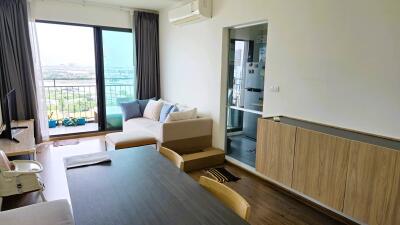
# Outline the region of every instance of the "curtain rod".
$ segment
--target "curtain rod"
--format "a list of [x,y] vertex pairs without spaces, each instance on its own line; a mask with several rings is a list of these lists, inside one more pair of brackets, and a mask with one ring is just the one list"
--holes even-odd
[[28,0],[29,2],[40,1],[44,2],[45,1],[56,2],[60,2],[76,4],[84,6],[94,6],[113,9],[124,11],[130,12],[128,13],[133,14],[133,11],[142,11],[147,12],[154,13],[158,14],[158,11],[154,10],[145,9],[135,8],[124,6],[113,5],[113,4],[102,3],[86,0]]

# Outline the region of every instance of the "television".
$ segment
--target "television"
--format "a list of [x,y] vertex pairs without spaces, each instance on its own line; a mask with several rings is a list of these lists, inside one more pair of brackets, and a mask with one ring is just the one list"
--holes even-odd
[[1,124],[2,127],[1,130],[0,138],[6,138],[14,141],[18,143],[20,142],[16,139],[15,139],[13,134],[14,134],[13,130],[21,129],[25,129],[29,127],[25,127],[12,126],[13,121],[14,121],[18,120],[17,115],[16,91],[14,90],[9,91],[6,96],[1,103],[2,109],[3,110]]

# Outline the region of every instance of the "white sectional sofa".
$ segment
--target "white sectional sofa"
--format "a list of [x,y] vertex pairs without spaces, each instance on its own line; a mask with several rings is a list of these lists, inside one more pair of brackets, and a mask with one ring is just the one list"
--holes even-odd
[[[162,101],[153,101],[143,110],[142,117],[138,117],[137,105],[134,103],[129,103],[124,106],[128,109],[128,104],[136,107],[129,108],[130,112],[136,116],[124,117],[123,128],[123,132],[119,133],[109,134],[106,137],[106,141],[107,149],[115,150],[156,143],[156,144],[162,155],[172,155],[176,158],[179,158],[181,162],[180,169],[187,171],[196,170],[215,166],[223,164],[225,159],[225,155],[223,150],[212,147],[212,128],[213,122],[211,118],[201,117],[197,116],[197,109],[169,103]],[[163,114],[164,107],[166,109]]]

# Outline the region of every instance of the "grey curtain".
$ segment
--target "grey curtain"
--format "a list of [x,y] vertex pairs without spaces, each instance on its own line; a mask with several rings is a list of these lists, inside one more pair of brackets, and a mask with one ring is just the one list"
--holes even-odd
[[160,98],[160,73],[159,50],[159,19],[158,14],[136,11],[134,13],[134,22],[136,50],[136,63],[137,85],[137,98],[139,99]]
[[30,119],[35,119],[35,134],[36,142],[40,143],[42,139],[40,129],[38,124],[39,120],[37,112],[36,94],[32,53],[29,35],[27,4],[26,0],[0,0],[0,97],[3,99],[7,92],[15,88],[17,95],[17,117],[19,120]]

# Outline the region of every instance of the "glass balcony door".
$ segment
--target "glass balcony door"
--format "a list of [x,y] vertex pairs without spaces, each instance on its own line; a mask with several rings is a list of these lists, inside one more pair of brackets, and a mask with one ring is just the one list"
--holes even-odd
[[36,24],[40,52],[41,66],[45,96],[45,100],[47,107],[47,114],[49,121],[49,132],[50,136],[62,135],[75,133],[99,131],[97,112],[98,100],[96,82],[95,49],[94,45],[95,41],[93,33],[94,29],[93,27],[41,22]]
[[87,25],[42,21],[37,21],[37,30],[44,86],[49,124],[49,132],[51,136],[108,130],[117,130],[122,129],[122,115],[120,107],[121,103],[134,100],[136,95],[134,36],[131,29],[113,28]]
[[122,129],[122,115],[120,107],[120,103],[128,102],[136,99],[136,87],[134,57],[134,41],[132,32],[120,29],[101,29],[102,45],[102,49],[104,80],[104,95],[105,117],[104,116],[106,130],[117,130]]

